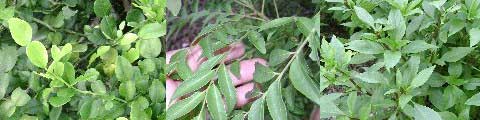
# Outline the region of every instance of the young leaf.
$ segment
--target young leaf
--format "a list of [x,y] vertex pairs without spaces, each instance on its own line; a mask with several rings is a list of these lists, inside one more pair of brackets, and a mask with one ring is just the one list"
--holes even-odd
[[179,118],[188,113],[192,110],[200,103],[204,100],[205,96],[205,92],[197,92],[195,93],[189,97],[180,101],[179,101],[168,108],[166,113],[166,119],[169,120],[173,120]]
[[274,73],[270,68],[259,63],[256,63],[255,66],[254,78],[254,82],[255,81],[259,83],[263,83],[267,82],[273,78],[275,74]]
[[248,120],[264,120],[264,103],[265,99],[266,98],[262,97],[258,99],[252,104],[248,113]]
[[258,31],[262,31],[268,29],[278,27],[289,23],[293,21],[294,19],[291,17],[284,17],[282,18],[274,19],[274,20],[267,22],[260,26]]
[[8,23],[9,29],[12,37],[17,44],[21,46],[27,46],[30,42],[32,38],[32,29],[28,22],[22,20],[22,19],[15,18],[11,18],[7,21]]
[[358,18],[363,22],[370,26],[370,27],[375,28],[374,25],[374,21],[375,21],[373,17],[367,12],[369,11],[367,11],[361,7],[357,6],[354,6],[354,10]]
[[318,104],[320,104],[320,94],[321,92],[319,87],[313,81],[309,76],[306,70],[305,71],[306,66],[303,60],[303,56],[299,55],[293,61],[290,67],[289,72],[289,77],[292,84],[297,90],[311,100]]
[[208,109],[210,113],[213,120],[226,120],[227,118],[225,110],[223,101],[219,91],[215,85],[213,83],[208,89],[207,95],[206,96]]
[[93,8],[96,15],[96,16],[100,17],[107,16],[110,14],[110,9],[111,11],[112,6],[109,0],[95,0]]
[[436,65],[432,66],[421,71],[417,74],[418,75],[414,77],[411,83],[410,87],[415,88],[421,86],[428,80],[436,66],[434,66]]
[[33,41],[28,45],[26,49],[26,53],[32,64],[33,64],[38,67],[42,68],[46,68],[48,61],[48,55],[45,47],[41,42],[37,41]]
[[288,112],[287,112],[285,104],[282,97],[281,90],[281,85],[279,80],[275,81],[270,85],[266,94],[266,100],[268,109],[271,117],[275,120],[287,120],[288,118],[287,116]]
[[26,91],[20,88],[16,88],[12,93],[11,96],[11,100],[14,101],[16,106],[23,106],[27,104],[31,99],[31,98],[26,92]]
[[259,32],[255,31],[249,31],[248,36],[248,40],[249,38],[250,43],[252,43],[257,49],[258,50],[263,54],[267,53],[266,52],[265,43],[265,41],[263,37]]
[[355,40],[348,43],[347,42],[348,47],[347,48],[361,53],[368,54],[376,54],[383,53],[384,51],[384,49],[379,43],[371,41],[365,40]]
[[432,109],[425,106],[420,105],[418,104],[414,104],[414,111],[415,109],[414,115],[413,117],[417,120],[442,120],[440,116],[437,112]]
[[466,105],[469,105],[480,106],[480,92],[474,95],[465,102]]
[[227,69],[224,64],[221,64],[218,71],[218,83],[221,93],[224,95],[226,103],[227,113],[230,113],[234,108],[237,101],[236,98],[236,92],[234,84],[233,86],[233,81],[231,80],[230,75]]
[[186,94],[190,92],[192,92],[202,87],[208,83],[215,75],[214,71],[208,70],[204,71],[200,71],[196,72],[193,76],[181,83],[175,91],[173,95],[172,94],[172,99],[175,99]]

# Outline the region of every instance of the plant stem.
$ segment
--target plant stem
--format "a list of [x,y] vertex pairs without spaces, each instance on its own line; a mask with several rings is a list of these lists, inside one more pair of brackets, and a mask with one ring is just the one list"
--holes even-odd
[[278,8],[277,7],[276,0],[273,0],[276,13],[276,17],[279,18]]

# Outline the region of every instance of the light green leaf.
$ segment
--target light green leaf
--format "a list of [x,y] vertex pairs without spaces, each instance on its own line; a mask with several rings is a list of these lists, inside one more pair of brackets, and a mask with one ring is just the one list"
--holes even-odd
[[402,110],[404,106],[408,104],[406,103],[409,103],[413,97],[412,95],[402,94],[401,95],[399,99],[398,103],[401,109],[402,107]]
[[273,66],[274,66],[278,65],[286,60],[291,55],[290,52],[282,49],[275,49],[270,53],[269,57],[269,61],[268,63]]
[[144,110],[147,109],[149,105],[149,103],[147,99],[145,97],[141,96],[134,101],[132,103],[130,106],[131,109],[130,114],[130,119],[133,120],[146,120],[151,119],[151,116],[146,113],[148,112]]
[[135,96],[136,92],[136,87],[135,82],[131,80],[129,80],[122,82],[120,85],[119,90],[119,94],[124,97],[128,100],[132,100]]
[[469,98],[465,103],[467,105],[469,105],[480,106],[480,92],[476,94]]
[[401,56],[401,52],[397,51],[391,51],[387,50],[386,52],[385,50],[384,57],[385,66],[387,69],[392,68],[400,61]]
[[218,55],[213,57],[208,58],[208,60],[202,63],[198,69],[196,70],[199,71],[210,70],[218,64],[224,61],[222,60],[225,60],[226,56],[226,54],[220,54],[222,55]]
[[173,120],[179,118],[188,113],[192,110],[200,103],[204,100],[205,96],[205,92],[200,92],[202,93],[197,92],[195,93],[189,97],[180,101],[179,101],[171,106],[167,110],[166,119],[169,120]]
[[354,6],[354,10],[358,18],[363,22],[370,26],[370,27],[374,28],[374,21],[375,21],[373,17],[363,8],[358,6]]
[[127,33],[123,35],[123,36],[120,40],[120,45],[128,45],[135,41],[138,37],[136,34],[132,33]]
[[118,56],[116,61],[115,74],[118,80],[123,81],[127,81],[131,79],[133,75],[133,68],[129,61],[125,58],[121,56]]
[[355,78],[357,78],[365,82],[370,83],[380,83],[385,81],[385,78],[382,73],[381,73],[377,71],[368,71],[366,72],[360,73],[353,76]]
[[259,83],[263,83],[267,82],[273,78],[275,76],[274,71],[273,72],[270,68],[259,63],[256,63],[255,66],[254,78],[254,82],[255,81]]
[[182,1],[178,0],[167,0],[167,9],[171,12],[173,16],[177,16],[182,7]]
[[255,47],[256,49],[257,47],[257,51],[258,50],[263,54],[265,54],[266,53],[265,42],[264,38],[259,32],[255,31],[250,31],[248,34],[248,38],[251,44],[252,43]]
[[157,80],[153,80],[152,83],[149,88],[149,96],[152,101],[152,103],[159,103],[165,100],[165,87],[161,81],[156,79]]
[[265,23],[260,26],[258,31],[262,31],[268,29],[277,27],[293,22],[294,19],[291,17],[285,17],[281,18],[275,19]]
[[99,80],[95,80],[91,82],[90,86],[93,92],[102,95],[100,94],[105,94],[107,93],[106,88],[103,82]]
[[0,106],[0,117],[4,117],[2,116],[8,117],[12,116],[15,113],[16,109],[16,102],[12,100],[9,100],[2,102]]
[[154,58],[158,56],[161,52],[162,48],[162,45],[160,39],[156,38],[152,38],[154,39],[145,39],[141,40],[136,43],[139,46],[135,47],[138,48],[140,51],[140,55],[146,58]]
[[402,48],[402,53],[416,53],[421,52],[428,49],[437,48],[435,45],[429,44],[422,40],[416,40],[418,41],[413,41],[408,44]]
[[292,84],[297,90],[311,100],[318,104],[320,104],[320,94],[321,92],[319,87],[313,82],[312,78],[310,78],[307,71],[306,70],[306,65],[303,56],[299,55],[293,61],[290,67],[289,72],[289,77]]
[[226,112],[225,110],[223,101],[219,91],[215,85],[216,84],[212,84],[208,89],[207,95],[206,96],[208,109],[210,113],[213,120],[225,120],[227,119]]
[[199,71],[197,72],[192,76],[188,79],[181,83],[177,88],[172,96],[172,99],[175,99],[186,94],[190,92],[192,92],[202,87],[208,83],[215,75],[214,71],[208,70],[204,71]]
[[379,43],[371,41],[365,40],[355,40],[348,43],[347,42],[348,47],[347,48],[361,53],[368,54],[376,54],[383,53],[384,51],[384,49]]
[[111,47],[109,46],[100,46],[97,50],[97,52],[96,52],[98,56],[101,56],[110,50]]
[[434,66],[436,65],[432,66],[421,71],[417,74],[418,75],[414,77],[411,83],[410,87],[415,88],[421,86],[428,80],[436,66]]
[[224,95],[226,103],[227,113],[230,113],[234,108],[237,101],[236,98],[236,91],[232,81],[230,77],[229,71],[227,69],[224,64],[221,64],[218,70],[218,83],[221,93]]
[[112,6],[109,0],[95,0],[93,8],[96,15],[96,16],[100,17],[107,16],[110,14],[110,9],[111,11]]
[[270,85],[266,94],[266,100],[268,109],[271,117],[275,120],[287,120],[288,118],[287,116],[288,112],[287,112],[285,104],[282,97],[281,90],[281,85],[279,81],[275,81]]
[[[1,55],[2,59],[0,59],[0,73],[3,73],[8,72],[12,70],[16,64],[18,55],[17,50],[17,48],[12,46],[5,46],[7,47],[2,47],[4,48],[0,50],[0,57]],[[0,98],[2,98],[1,96]]]
[[27,46],[30,42],[32,39],[32,29],[30,25],[25,21],[21,19],[17,18],[11,18],[8,20],[8,24],[11,35],[14,40],[18,45],[23,46]]
[[138,49],[134,48],[130,48],[127,52],[125,52],[123,56],[131,63],[135,62],[140,56],[140,51]]
[[461,59],[470,53],[474,48],[470,47],[452,47],[450,51],[448,51],[444,54],[442,56],[440,59],[447,62],[455,62]]
[[46,68],[48,61],[48,55],[45,47],[41,42],[37,41],[33,41],[28,45],[26,49],[26,53],[28,57],[32,64],[33,64],[38,67],[42,68]]
[[76,78],[74,82],[72,82],[73,85],[79,82],[83,81],[87,81],[96,80],[97,78],[100,74],[96,69],[92,68],[89,69],[82,75]]
[[163,24],[157,23],[149,23],[140,28],[139,33],[138,31],[138,36],[142,39],[152,39],[160,37],[165,35],[166,33],[166,24],[162,23]]
[[57,96],[53,96],[55,97],[50,97],[49,100],[49,102],[52,106],[57,107],[63,106],[63,105],[67,103],[72,99],[69,97],[65,97]]
[[23,106],[27,104],[31,99],[31,97],[27,94],[25,90],[24,90],[19,87],[17,88],[12,92],[11,96],[11,100],[14,101],[16,106]]
[[442,120],[440,116],[437,112],[432,109],[425,106],[420,105],[415,103],[414,108],[414,116],[412,116],[416,119],[414,120]]
[[11,80],[14,79],[12,75],[10,74],[12,73],[0,73],[0,99],[4,98],[5,94],[7,93],[7,89],[9,85]]
[[262,97],[258,99],[252,104],[248,113],[248,120],[264,120],[264,105],[265,97]]
[[472,47],[477,44],[480,40],[480,29],[476,28],[473,28],[468,31],[470,38],[470,47]]

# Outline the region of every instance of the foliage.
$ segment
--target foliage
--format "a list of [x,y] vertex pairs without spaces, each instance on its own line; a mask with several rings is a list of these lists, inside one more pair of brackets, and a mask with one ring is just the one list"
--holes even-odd
[[[315,0],[307,2],[312,5],[310,14],[305,17],[280,17],[279,13],[285,12],[292,13],[298,13],[302,9],[290,10],[281,9],[282,5],[292,4],[290,1],[282,1],[277,4],[274,0],[267,0],[263,3],[259,0],[209,1],[204,9],[196,9],[200,1],[173,3],[178,1],[171,0],[168,7],[172,14],[168,20],[173,21],[166,37],[176,36],[180,32],[182,27],[199,23],[204,26],[192,42],[190,46],[199,45],[203,49],[202,56],[208,58],[196,71],[192,72],[185,61],[190,48],[184,48],[172,56],[172,60],[168,65],[167,74],[170,78],[183,81],[173,94],[172,100],[182,97],[178,102],[168,105],[167,112],[167,120],[176,119],[205,119],[205,114],[209,114],[210,118],[217,120],[232,119],[239,120],[248,119],[252,120],[273,119],[294,120],[307,119],[314,106],[320,106],[334,101],[325,102],[321,94],[320,73],[321,62],[319,58],[320,47],[320,1]],[[232,66],[228,67],[224,64],[225,54],[225,48],[236,42],[242,42],[247,44],[247,50],[242,58],[232,61],[233,65],[244,59],[256,57],[268,59],[269,63],[268,67],[259,64],[255,65],[254,81],[264,89],[257,88],[249,94],[247,98],[258,98],[249,105],[239,108],[234,108],[236,101],[235,88],[228,72],[237,71],[241,68]]]
[[59,1],[55,0],[0,0],[0,54],[1,58],[0,63],[0,119],[123,119],[140,120],[165,118],[165,93],[163,68],[165,63],[165,58],[161,56],[163,40],[159,38],[166,34],[165,8],[166,0],[136,0],[131,3],[125,3],[121,6],[114,4],[109,0],[90,0],[86,1],[74,0]]

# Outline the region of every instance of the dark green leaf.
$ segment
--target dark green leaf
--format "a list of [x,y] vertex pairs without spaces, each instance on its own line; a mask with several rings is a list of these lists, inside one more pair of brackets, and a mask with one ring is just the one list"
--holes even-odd
[[220,92],[214,84],[212,84],[208,89],[207,95],[206,96],[208,109],[210,113],[213,120],[226,120],[227,118],[226,114],[227,115],[225,110],[223,101]]
[[285,104],[282,97],[281,90],[281,85],[279,80],[275,81],[270,85],[266,94],[266,100],[268,109],[271,117],[275,120],[288,120],[287,113],[288,115]]

